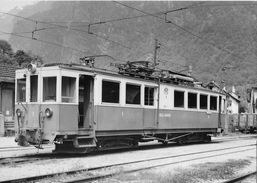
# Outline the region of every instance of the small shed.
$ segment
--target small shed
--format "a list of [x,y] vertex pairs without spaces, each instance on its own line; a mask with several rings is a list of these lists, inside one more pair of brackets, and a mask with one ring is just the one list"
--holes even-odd
[[238,114],[239,112],[239,105],[240,103],[239,96],[237,95],[233,92],[229,93],[228,94],[228,106],[227,110],[228,108],[228,113],[231,114]]
[[[12,64],[2,63],[0,63],[0,112],[3,116],[2,120],[5,120],[1,123],[5,125],[0,125],[0,127],[4,127],[4,129],[0,130],[0,131],[4,131],[5,135],[9,135],[14,134],[14,111],[15,83],[15,71],[18,67]],[[4,134],[0,134],[0,135],[4,135]]]

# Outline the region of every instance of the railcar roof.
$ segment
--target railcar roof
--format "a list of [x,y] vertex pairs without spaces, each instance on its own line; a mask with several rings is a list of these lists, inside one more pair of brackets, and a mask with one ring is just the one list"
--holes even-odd
[[[103,74],[107,74],[117,76],[127,77],[131,78],[135,78],[148,81],[155,81],[159,79],[157,78],[153,78],[147,79],[138,77],[134,77],[129,75],[126,75],[118,73],[118,68],[117,71],[112,71],[110,70],[93,67],[88,67],[90,66],[74,63],[67,64],[65,63],[51,63],[49,64],[45,64],[41,66],[41,68],[44,67],[44,68],[51,67],[56,67],[62,69],[73,70],[80,71],[93,72]],[[196,89],[205,90],[210,92],[219,93],[223,93],[221,92],[214,91],[200,85],[195,85],[194,82],[198,82],[194,77],[179,73],[173,71],[169,71],[170,74],[172,74],[183,77],[191,78],[192,80],[191,86],[189,85],[182,85],[182,84],[179,86],[191,87]],[[173,83],[172,84],[178,85],[180,84]],[[164,81],[161,83],[165,83]],[[168,71],[167,69],[166,71]]]

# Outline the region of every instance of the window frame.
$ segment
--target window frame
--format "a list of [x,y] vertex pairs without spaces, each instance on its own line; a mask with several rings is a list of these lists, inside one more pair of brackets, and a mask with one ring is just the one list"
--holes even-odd
[[[125,100],[125,105],[140,106],[142,106],[142,101],[143,103],[145,102],[141,100],[145,97],[142,97],[142,93],[143,95],[144,91],[142,91],[142,84],[129,82],[125,82],[125,96],[124,94]],[[139,103],[140,104],[131,104],[126,102],[127,96],[127,85],[132,85],[140,87],[139,88],[140,95],[138,96],[140,96]]]
[[[33,75],[30,75],[29,82],[30,91],[29,92],[29,102],[32,103],[36,103],[40,102],[40,96],[39,98],[40,88],[40,76],[37,74]],[[32,76],[37,76],[37,101],[31,101],[31,77],[34,77]]]
[[[60,100],[58,100],[59,96],[58,93],[60,93],[61,96],[61,93],[59,92],[58,91],[59,86],[58,82],[59,84],[58,80],[60,80],[60,78],[58,78],[63,76],[51,75],[42,75],[41,79],[42,85],[41,91],[42,93],[41,98],[41,102],[44,103],[56,103]],[[44,78],[52,78],[50,77],[55,77],[56,79],[56,86],[55,97],[55,101],[49,100],[51,101],[44,101]]]
[[[210,95],[209,98],[209,110],[215,112],[213,111],[218,111],[219,106],[218,105],[218,96],[214,95]],[[216,109],[211,109],[211,97],[215,97],[216,99]]]
[[[16,89],[15,94],[15,102],[18,103],[27,102],[28,98],[27,93],[28,95],[27,86],[28,88],[27,83],[27,77],[19,77],[21,78],[16,78],[16,87],[15,91]],[[22,80],[23,78],[25,81],[25,101],[18,101],[18,80]]]
[[[154,86],[148,85],[144,85],[143,90],[144,94],[143,92],[143,105],[146,107],[155,107],[156,105],[156,87]],[[146,95],[145,90],[146,88],[150,88],[153,89],[153,104],[151,105],[148,104],[147,106],[145,103],[145,93]]]
[[[198,100],[199,96],[198,98],[199,94],[195,91],[188,91],[187,94],[187,106],[186,106],[188,110],[198,110],[199,108]],[[189,94],[195,94],[196,96],[196,100],[195,103],[196,101],[196,106],[194,108],[190,107],[189,106]]]
[[[185,100],[186,96],[185,98],[186,94],[186,91],[185,90],[175,89],[174,88],[173,95],[173,108],[176,109],[186,109],[185,101],[187,100]],[[175,96],[175,92],[182,92],[183,94],[183,107],[179,107],[175,106],[175,99],[176,101]]]
[[[209,94],[205,93],[199,93],[199,110],[204,111],[208,111],[209,109]],[[206,96],[206,108],[201,108],[201,96]]]
[[[60,88],[60,103],[65,104],[72,104],[77,103],[77,90],[78,90],[77,86],[78,88],[77,83],[78,77],[74,76],[61,75],[60,78],[61,87]],[[73,102],[65,102],[61,101],[63,100],[63,95],[62,91],[63,83],[62,84],[63,80],[63,77],[70,78],[71,78],[75,79],[74,88],[74,90],[73,97],[69,97],[69,98],[73,98]],[[57,84],[56,82],[56,86],[58,86]],[[57,93],[57,88],[56,91]],[[57,95],[56,98],[57,100]],[[58,80],[58,77],[57,78]]]
[[[122,87],[121,86],[121,82],[117,80],[107,79],[102,79],[101,82],[101,91],[100,95],[101,97],[101,101],[100,99],[101,104],[114,105],[120,105],[121,103],[121,91]],[[108,82],[117,83],[119,86],[119,93],[118,91],[119,95],[119,98],[117,103],[111,102],[104,102],[103,99],[103,82]]]

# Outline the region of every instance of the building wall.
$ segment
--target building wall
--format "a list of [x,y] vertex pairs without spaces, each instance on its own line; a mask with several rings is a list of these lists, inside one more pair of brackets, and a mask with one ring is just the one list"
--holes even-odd
[[14,115],[14,83],[1,83],[0,94],[0,112],[7,117],[13,117]]
[[0,112],[4,117],[4,125],[0,125],[2,126],[0,127],[5,129],[0,129],[6,133],[6,135],[10,135],[13,134],[14,126],[14,104],[14,99],[15,93],[14,95],[15,89],[15,84],[13,83],[1,82],[0,85]]
[[232,114],[237,114],[239,111],[239,103],[235,100],[232,99],[232,107],[231,105],[232,109]]

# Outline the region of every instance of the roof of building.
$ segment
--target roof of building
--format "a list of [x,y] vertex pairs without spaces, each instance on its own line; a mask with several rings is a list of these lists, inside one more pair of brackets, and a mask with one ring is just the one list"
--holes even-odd
[[15,78],[15,70],[19,68],[18,66],[11,64],[4,63],[0,63],[0,82],[14,82]]
[[237,95],[233,93],[228,93],[228,95],[239,103],[240,103],[240,101]]

